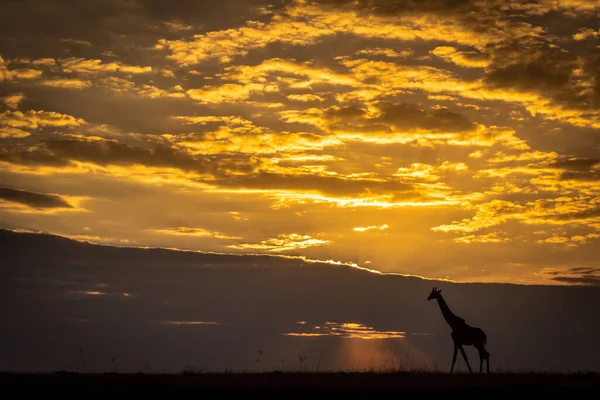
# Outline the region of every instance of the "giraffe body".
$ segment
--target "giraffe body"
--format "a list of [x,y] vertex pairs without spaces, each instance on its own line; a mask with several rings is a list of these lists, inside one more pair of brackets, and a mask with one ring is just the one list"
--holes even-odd
[[480,372],[482,372],[484,359],[486,362],[486,369],[489,374],[489,353],[486,349],[487,341],[487,336],[481,328],[475,327],[468,325],[464,319],[455,315],[450,309],[441,295],[441,290],[433,289],[428,298],[428,300],[436,299],[444,318],[452,330],[451,335],[454,345],[454,350],[452,363],[450,371],[452,374],[459,349],[471,373],[472,371],[465,352],[463,346],[473,346],[478,350],[480,358]]

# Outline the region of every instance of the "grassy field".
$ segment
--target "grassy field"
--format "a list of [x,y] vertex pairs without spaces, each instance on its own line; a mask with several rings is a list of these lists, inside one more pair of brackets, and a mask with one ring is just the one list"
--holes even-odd
[[101,389],[149,389],[153,392],[165,390],[217,394],[283,395],[297,397],[315,394],[362,394],[459,392],[484,393],[519,393],[571,395],[593,393],[600,389],[600,373],[555,374],[547,373],[495,373],[488,375],[483,374],[409,373],[310,373],[217,373],[181,374],[81,374],[69,373],[35,374],[8,373],[0,374],[0,383],[4,389],[11,388],[18,389],[21,396],[26,390],[53,389],[84,395],[92,394]]

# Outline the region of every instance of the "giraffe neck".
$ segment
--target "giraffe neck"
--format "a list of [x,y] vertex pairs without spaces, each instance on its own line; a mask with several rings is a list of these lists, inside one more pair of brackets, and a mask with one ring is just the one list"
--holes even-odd
[[444,318],[449,325],[453,328],[458,323],[459,319],[456,315],[454,315],[441,295],[436,298],[438,302],[441,311]]

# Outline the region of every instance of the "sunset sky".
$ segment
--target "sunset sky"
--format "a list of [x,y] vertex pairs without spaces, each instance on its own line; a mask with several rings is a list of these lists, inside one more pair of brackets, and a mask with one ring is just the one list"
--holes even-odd
[[502,1],[498,0],[296,0],[163,1],[159,0],[7,0],[0,5],[0,228],[38,231],[110,245],[160,247],[223,253],[287,256],[349,264],[376,271],[459,281],[570,284],[600,282],[600,55],[599,0]]

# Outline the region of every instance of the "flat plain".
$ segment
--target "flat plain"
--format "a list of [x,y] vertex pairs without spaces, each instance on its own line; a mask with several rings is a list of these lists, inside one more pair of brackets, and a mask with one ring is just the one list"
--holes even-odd
[[95,394],[99,390],[108,389],[112,392],[127,389],[176,392],[183,391],[198,394],[220,394],[301,397],[318,394],[347,394],[375,395],[409,393],[417,394],[452,393],[511,394],[521,393],[570,395],[596,393],[600,387],[600,373],[577,373],[567,374],[545,373],[493,373],[489,374],[404,372],[398,373],[358,372],[325,372],[315,373],[275,372],[265,373],[191,373],[169,374],[83,374],[67,372],[45,373],[0,373],[0,384],[5,388],[19,389],[19,393],[29,390],[58,390],[65,394]]

